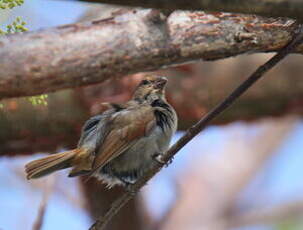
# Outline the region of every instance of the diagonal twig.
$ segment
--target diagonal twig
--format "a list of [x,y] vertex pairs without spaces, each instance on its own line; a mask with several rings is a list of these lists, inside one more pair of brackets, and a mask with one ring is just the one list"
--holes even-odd
[[43,226],[45,215],[49,198],[50,198],[52,191],[53,193],[53,188],[55,183],[55,179],[54,176],[51,176],[47,181],[46,187],[44,188],[42,200],[39,207],[38,212],[38,214],[32,228],[34,230],[41,230]]
[[[267,72],[271,69],[282,60],[302,42],[303,36],[303,27],[300,23],[294,32],[292,40],[274,56],[259,68],[243,82],[228,96],[220,103],[200,120],[200,121],[190,128],[186,132],[166,153],[162,158],[163,162],[168,163],[178,151],[182,148],[192,139],[199,133],[214,119],[219,115],[226,109],[259,79]],[[165,165],[156,165],[152,168],[132,186],[132,192],[126,192],[114,202],[109,209],[104,215],[99,217],[95,223],[90,227],[90,230],[103,230],[111,219],[113,217],[114,217],[125,204],[134,197],[135,193],[139,191],[147,182],[150,179]]]

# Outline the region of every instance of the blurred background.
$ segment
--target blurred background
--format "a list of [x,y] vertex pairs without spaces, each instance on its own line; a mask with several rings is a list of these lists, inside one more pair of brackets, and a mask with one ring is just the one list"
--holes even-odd
[[[222,230],[226,229],[249,230],[296,230],[303,229],[303,166],[303,125],[301,117],[303,110],[302,56],[291,55],[261,80],[212,124],[179,152],[171,165],[156,175],[135,199],[122,209],[109,225],[108,230],[124,229],[129,230],[180,230]],[[62,229],[83,230],[88,228],[98,216],[105,212],[113,200],[121,194],[124,189],[116,188],[109,191],[99,182],[92,179],[86,182],[83,178],[69,179],[65,171],[35,181],[27,181],[23,169],[25,163],[46,154],[57,152],[76,147],[83,122],[91,116],[99,113],[102,109],[100,104],[105,101],[120,102],[128,100],[134,88],[145,73],[141,73],[119,79],[113,79],[102,84],[61,91],[37,97],[18,98],[0,101],[0,230],[45,230]],[[273,54],[255,54],[211,62],[199,62],[166,69],[156,72],[169,78],[167,97],[179,114],[179,130],[173,141],[178,140],[182,133],[212,108],[256,68],[267,60]],[[48,1],[26,0],[22,6],[0,11],[0,23],[2,30],[18,16],[22,17],[29,31],[75,22],[107,17],[118,9],[108,5],[93,5],[71,1]]]

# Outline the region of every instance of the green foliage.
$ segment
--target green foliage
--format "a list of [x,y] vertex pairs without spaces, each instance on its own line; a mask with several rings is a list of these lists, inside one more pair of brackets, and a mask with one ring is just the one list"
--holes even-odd
[[28,98],[31,103],[33,106],[42,105],[47,106],[48,104],[47,100],[48,96],[47,94],[41,94],[43,95],[33,96]]
[[25,26],[27,24],[19,17],[17,17],[14,22],[10,25],[7,25],[6,29],[8,30],[4,31],[0,29],[0,35],[2,35],[16,33],[24,32],[28,30]]
[[11,9],[17,6],[19,6],[23,4],[24,2],[24,0],[0,0],[0,9]]
[[[10,34],[13,33],[24,32],[28,30],[25,26],[27,24],[19,17],[17,17],[12,23],[12,24],[6,26],[6,31],[0,29],[0,35]],[[24,0],[0,0],[0,9],[4,10],[5,9],[11,9],[17,6],[19,6],[23,4],[24,2]]]

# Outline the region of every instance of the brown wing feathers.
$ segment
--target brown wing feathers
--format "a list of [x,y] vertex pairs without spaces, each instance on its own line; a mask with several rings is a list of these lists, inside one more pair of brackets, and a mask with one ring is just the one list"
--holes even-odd
[[112,126],[112,130],[105,139],[104,142],[96,156],[93,166],[93,171],[95,171],[106,164],[111,160],[116,157],[129,148],[139,139],[144,136],[148,133],[155,122],[155,116],[154,118],[153,108],[149,106],[143,106],[141,105],[139,109],[137,108],[128,112],[123,112],[116,116],[113,121]]

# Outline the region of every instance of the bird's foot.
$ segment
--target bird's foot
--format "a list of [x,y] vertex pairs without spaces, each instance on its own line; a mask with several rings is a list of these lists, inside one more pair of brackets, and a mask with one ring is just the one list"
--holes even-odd
[[135,196],[137,192],[134,188],[134,187],[132,183],[126,183],[124,187],[127,192],[129,193],[133,196]]
[[163,153],[156,153],[152,155],[153,160],[157,162],[160,166],[162,166],[166,164],[166,162],[162,159]]
[[152,157],[156,162],[162,166],[164,165],[166,167],[170,166],[168,165],[172,163],[173,159],[173,157],[171,158],[166,162],[163,160],[163,155],[165,154],[161,153],[155,153]]
[[134,196],[137,192],[137,190],[136,192],[133,186],[135,183],[134,181],[133,183],[125,180],[121,178],[118,179],[122,182],[124,188],[126,191],[127,192],[128,192],[132,195]]

